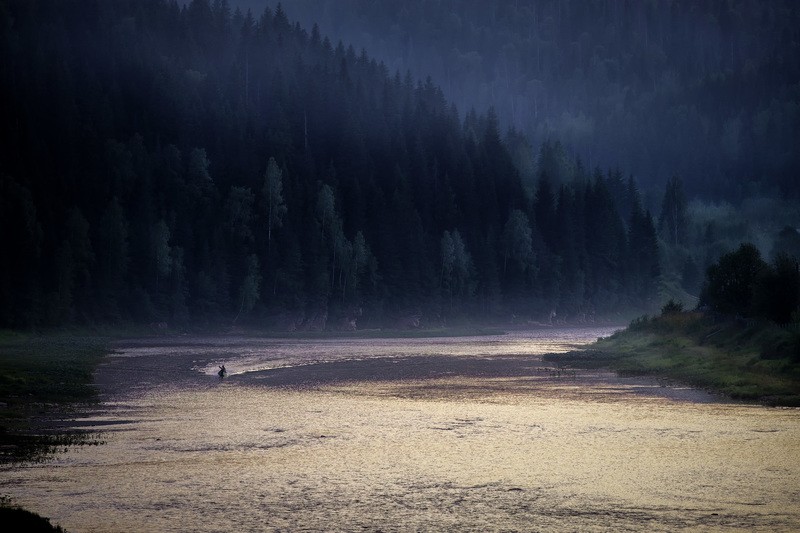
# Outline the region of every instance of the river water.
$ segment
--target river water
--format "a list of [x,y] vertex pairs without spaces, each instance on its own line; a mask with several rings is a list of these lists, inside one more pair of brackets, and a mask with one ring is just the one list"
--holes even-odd
[[[0,471],[0,493],[72,531],[616,531],[628,530],[800,531],[800,410],[771,408],[726,402],[702,392],[653,381],[617,377],[612,373],[550,368],[540,359],[542,353],[564,351],[611,333],[609,329],[549,329],[496,336],[427,339],[289,340],[219,337],[184,337],[134,340],[122,343],[96,374],[102,405],[70,420],[72,426],[101,431],[105,445],[72,448],[46,463],[7,467]],[[215,369],[224,363],[230,375],[219,380]]]

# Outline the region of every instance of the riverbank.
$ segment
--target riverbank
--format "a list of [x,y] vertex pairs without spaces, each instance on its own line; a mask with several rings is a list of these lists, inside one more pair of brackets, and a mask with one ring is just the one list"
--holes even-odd
[[[96,391],[92,385],[93,372],[108,351],[108,339],[101,337],[74,336],[66,334],[35,335],[3,330],[0,334],[0,463],[36,462],[44,460],[56,451],[72,445],[100,444],[91,434],[61,431],[48,423],[55,417],[70,411],[77,405],[92,402],[96,397]],[[52,525],[48,519],[16,506],[6,497],[0,495],[0,520],[5,523],[13,523],[26,531],[39,532],[62,532],[62,528]]]
[[800,332],[764,322],[719,321],[695,312],[682,312],[635,320],[628,328],[589,346],[586,350],[547,356],[545,360],[562,365],[585,368],[609,368],[623,375],[645,375],[679,382],[713,391],[734,399],[780,406],[800,406]]
[[5,331],[0,333],[0,462],[35,461],[46,457],[54,448],[90,442],[84,435],[66,434],[50,427],[47,421],[52,417],[72,409],[77,405],[93,401],[97,393],[92,384],[93,372],[108,350],[108,339],[104,337],[90,337],[59,334],[37,335]]

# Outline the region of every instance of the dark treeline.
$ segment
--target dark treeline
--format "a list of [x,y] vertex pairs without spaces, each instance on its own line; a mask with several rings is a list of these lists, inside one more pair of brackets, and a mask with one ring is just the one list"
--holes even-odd
[[[494,104],[501,123],[522,130],[535,145],[554,136],[593,166],[620,166],[641,178],[643,189],[659,191],[673,174],[683,175],[689,195],[737,203],[751,196],[800,195],[797,184],[800,156],[795,144],[800,135],[800,4],[794,0],[759,1],[747,0],[406,0],[398,3],[367,0],[283,0],[288,15],[310,25],[317,21],[324,32],[368,50],[392,69],[409,70],[421,77],[429,75],[460,108],[486,109]],[[242,5],[263,6],[263,0],[236,0]]]
[[2,152],[0,163],[0,229],[5,247],[0,257],[0,325],[15,327],[101,322],[238,323],[315,328],[382,323],[418,315],[435,321],[457,316],[555,318],[576,321],[628,310],[637,312],[657,306],[658,247],[653,220],[641,203],[635,182],[616,173],[588,172],[577,162],[574,179],[563,185],[548,175],[548,158],[561,153],[556,145],[542,145],[536,195],[526,192],[493,113],[461,117],[436,85],[389,72],[385,65],[290,22],[280,7],[255,14],[231,11],[224,1],[195,0],[184,7],[173,1],[0,1],[0,71]]
[[[797,257],[784,252],[777,253],[771,264],[763,260],[759,251],[754,245],[747,243],[741,245],[737,250],[723,255],[718,262],[709,267],[700,299],[701,306],[719,314],[732,316],[767,319],[779,324],[800,323],[800,268]],[[795,358],[800,358],[800,349],[794,353]]]

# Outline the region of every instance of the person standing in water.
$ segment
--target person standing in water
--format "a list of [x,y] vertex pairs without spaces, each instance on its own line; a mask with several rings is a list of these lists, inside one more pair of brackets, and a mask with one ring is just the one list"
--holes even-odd
[[227,373],[225,366],[224,367],[224,364],[219,366],[220,370],[219,369],[218,374],[220,378],[224,377]]

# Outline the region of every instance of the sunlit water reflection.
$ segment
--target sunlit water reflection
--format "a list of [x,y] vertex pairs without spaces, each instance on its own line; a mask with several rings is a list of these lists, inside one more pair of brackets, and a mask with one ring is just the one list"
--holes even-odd
[[[658,382],[618,378],[608,373],[558,372],[544,366],[538,354],[564,350],[608,334],[609,330],[549,330],[491,337],[387,340],[266,340],[239,338],[182,338],[128,342],[99,370],[97,378],[103,392],[104,406],[75,423],[103,428],[107,445],[72,449],[47,464],[2,470],[2,490],[19,504],[50,517],[72,531],[446,530],[671,531],[683,529],[788,531],[800,529],[800,411],[723,403],[701,392],[661,386]],[[214,371],[224,363],[232,375],[220,381]]]

